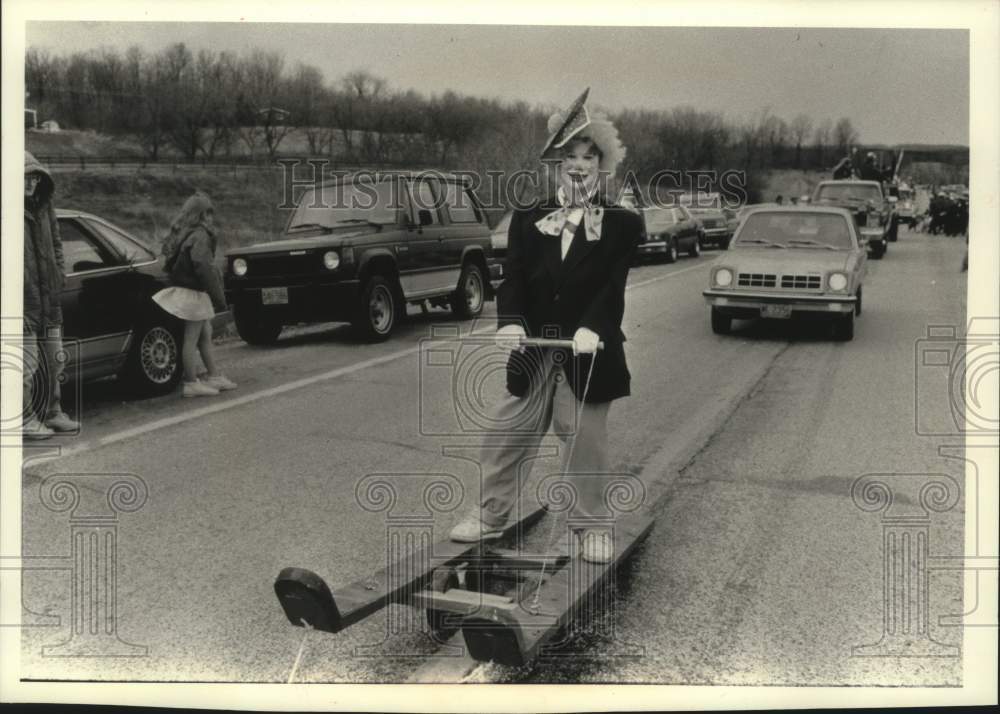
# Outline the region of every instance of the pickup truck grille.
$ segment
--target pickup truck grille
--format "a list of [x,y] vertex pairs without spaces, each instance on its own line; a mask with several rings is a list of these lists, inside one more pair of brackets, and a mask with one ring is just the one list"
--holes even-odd
[[738,287],[776,287],[776,274],[752,273],[738,273]]
[[312,274],[320,270],[321,266],[319,253],[312,253],[303,255],[275,255],[251,256],[247,258],[248,266],[247,276],[252,278],[272,276],[294,276]]
[[775,274],[761,273],[739,273],[737,277],[737,286],[755,288],[773,288],[806,290],[819,290],[822,286],[822,278],[818,275],[801,275],[791,274],[779,276]]
[[817,290],[821,288],[821,277],[818,275],[781,275],[781,288],[790,289],[800,289]]

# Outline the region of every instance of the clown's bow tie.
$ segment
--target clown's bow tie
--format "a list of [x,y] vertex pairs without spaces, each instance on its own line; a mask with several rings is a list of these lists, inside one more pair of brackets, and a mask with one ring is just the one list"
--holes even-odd
[[604,210],[602,206],[589,203],[579,206],[570,206],[568,199],[561,187],[557,190],[557,199],[560,204],[560,208],[548,214],[535,223],[537,229],[545,235],[558,236],[566,231],[571,238],[580,222],[584,221],[586,232],[586,240],[591,241],[596,241],[600,239],[602,222]]

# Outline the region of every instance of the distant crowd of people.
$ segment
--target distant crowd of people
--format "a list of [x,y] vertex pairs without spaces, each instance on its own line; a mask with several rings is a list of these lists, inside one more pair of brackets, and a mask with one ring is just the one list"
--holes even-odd
[[927,216],[927,231],[932,234],[944,234],[948,236],[967,235],[969,214],[967,197],[961,196],[952,196],[940,191],[934,193],[930,201]]

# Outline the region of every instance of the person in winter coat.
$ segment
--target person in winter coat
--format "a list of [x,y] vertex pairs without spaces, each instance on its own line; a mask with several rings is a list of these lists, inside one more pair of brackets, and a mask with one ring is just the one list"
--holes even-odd
[[61,385],[65,364],[62,340],[62,323],[61,294],[65,279],[62,243],[52,198],[55,190],[55,183],[50,173],[29,152],[25,152],[24,245],[23,270],[24,366],[23,371],[23,432],[26,439],[42,439],[51,437],[54,432],[76,432],[81,425],[63,411],[61,400]]
[[832,176],[834,180],[842,180],[852,178],[853,174],[853,165],[851,159],[848,157],[843,157],[832,170]]
[[[217,242],[213,204],[205,194],[198,192],[188,198],[172,222],[163,246],[170,286],[156,293],[153,298],[164,310],[184,321],[185,328],[183,337],[182,358],[184,372],[182,393],[184,397],[212,396],[224,391],[235,389],[237,385],[217,371],[213,353],[211,321],[215,313],[224,311],[226,307],[221,275],[214,262]],[[199,379],[198,360],[199,353],[207,371],[206,380]]]
[[[607,417],[612,401],[630,394],[630,375],[626,362],[622,324],[626,278],[644,227],[640,216],[610,201],[599,188],[603,180],[612,175],[625,152],[613,123],[596,114],[591,117],[584,105],[586,91],[569,110],[549,118],[551,136],[542,153],[543,160],[556,159],[559,186],[554,195],[513,213],[509,229],[505,279],[498,292],[498,346],[511,351],[507,367],[507,391],[492,408],[491,423],[498,426],[484,437],[481,460],[483,475],[481,498],[474,508],[449,534],[452,541],[473,542],[498,536],[508,522],[524,472],[522,467],[551,425],[566,445],[563,466],[578,495],[570,515],[586,524],[607,510],[604,500],[609,465]],[[610,562],[614,546],[605,530],[584,526],[581,537],[583,559],[592,562]],[[528,336],[572,339],[573,349],[525,347],[519,341]]]

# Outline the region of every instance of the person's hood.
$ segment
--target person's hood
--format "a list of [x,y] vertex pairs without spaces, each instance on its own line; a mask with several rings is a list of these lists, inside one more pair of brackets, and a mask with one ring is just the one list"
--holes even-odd
[[54,192],[55,184],[53,179],[49,171],[29,152],[25,150],[25,157],[24,172],[25,176],[34,173],[40,174],[42,178],[37,187],[34,195],[35,199],[38,203],[43,203],[50,198]]

